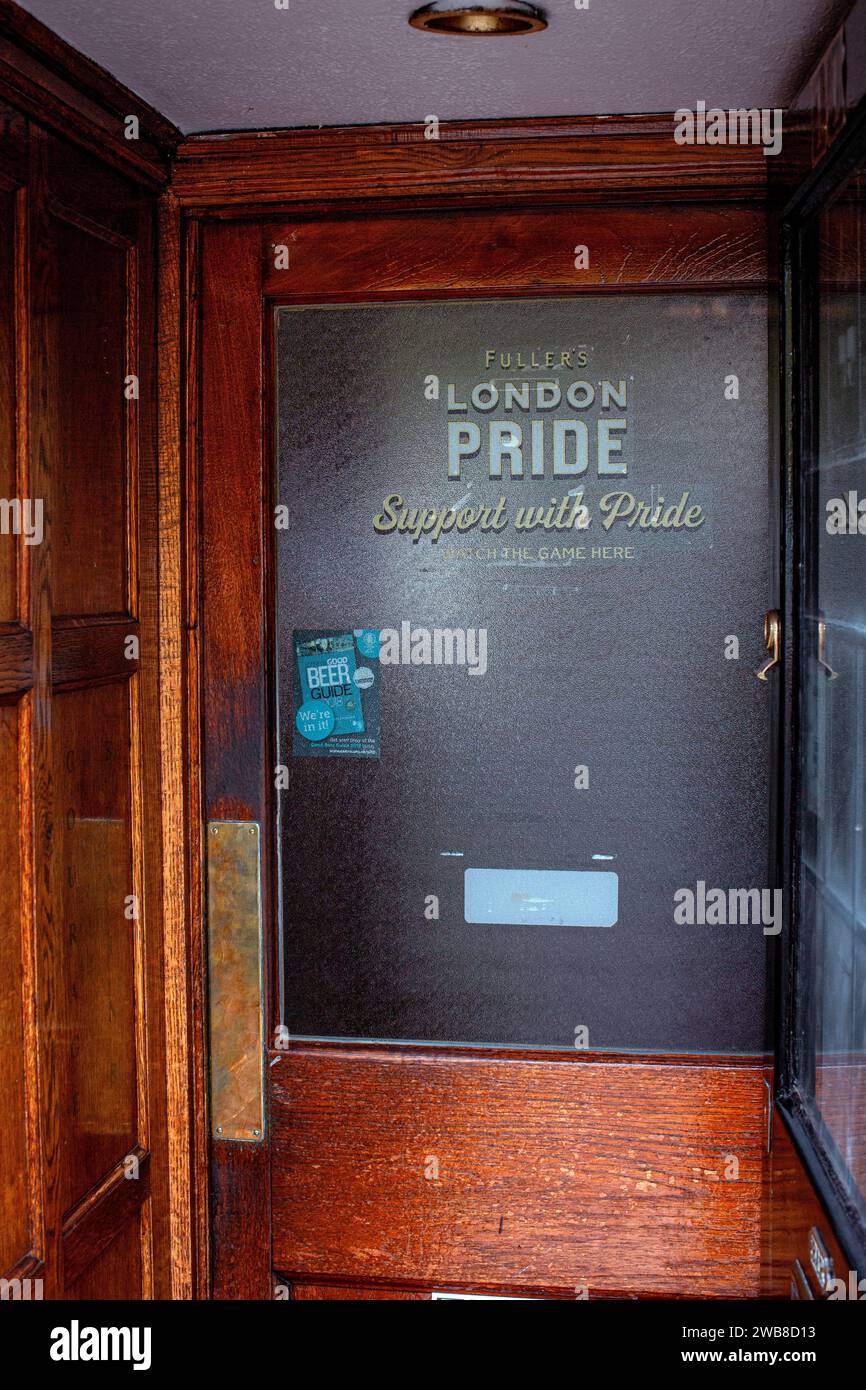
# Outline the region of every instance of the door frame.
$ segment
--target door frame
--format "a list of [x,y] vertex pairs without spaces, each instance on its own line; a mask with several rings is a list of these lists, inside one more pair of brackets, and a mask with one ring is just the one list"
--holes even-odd
[[[273,303],[552,294],[765,291],[768,283],[765,194],[766,162],[758,148],[730,146],[711,151],[675,145],[672,117],[496,122],[442,127],[441,144],[425,140],[422,126],[233,136],[182,142],[172,187],[186,218],[191,314],[187,331],[190,549],[189,728],[191,775],[201,778],[201,814],[193,833],[195,935],[204,947],[205,824],[212,819],[254,820],[262,826],[266,1035],[274,1044],[274,913],[273,798],[272,593],[273,419],[271,340]],[[269,1144],[213,1140],[210,1145],[212,1290],[215,1297],[274,1297]],[[748,1132],[766,1134],[765,1058],[720,1067],[723,1087],[742,1087]],[[732,1218],[759,1243],[764,1178],[757,1144],[755,1183]],[[641,1073],[621,1057],[581,1054],[577,1065],[612,1067],[612,1084],[637,1085]],[[594,249],[591,271],[578,278],[566,250],[589,239]],[[288,245],[291,269],[306,272],[296,291],[274,264],[273,246]],[[398,228],[427,233],[425,257],[414,265]],[[271,1045],[264,1070],[272,1095],[285,1053]],[[695,1084],[711,1084],[712,1059],[690,1059]],[[322,1066],[340,1063],[341,1048],[318,1048]],[[510,1060],[518,1095],[524,1058]],[[303,238],[313,226],[319,235],[318,255]]]

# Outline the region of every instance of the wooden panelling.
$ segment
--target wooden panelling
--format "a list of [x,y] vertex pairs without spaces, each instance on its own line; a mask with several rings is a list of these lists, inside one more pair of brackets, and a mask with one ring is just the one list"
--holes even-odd
[[18,615],[17,562],[18,551],[14,535],[9,533],[4,505],[17,496],[16,441],[16,335],[15,292],[18,194],[0,187],[0,505],[4,506],[0,519],[0,622],[14,622]]
[[211,1273],[213,1244],[209,1202],[211,1155],[208,1137],[209,1114],[209,1071],[206,1044],[206,927],[204,919],[204,787],[201,669],[202,619],[200,603],[201,573],[200,479],[201,469],[198,428],[201,398],[200,366],[201,228],[196,222],[186,228],[183,301],[187,307],[183,337],[183,424],[182,487],[186,502],[183,523],[184,568],[183,588],[186,641],[183,654],[188,718],[183,734],[187,757],[190,816],[188,826],[189,880],[187,897],[190,986],[188,1023],[192,1048],[192,1075],[191,1079],[194,1185],[195,1226],[194,1251],[198,1264],[198,1289],[201,1296],[212,1287]]
[[716,1065],[628,1060],[609,1062],[468,1055],[421,1049],[299,1046],[285,1053],[270,1067],[274,1266],[291,1279],[325,1282],[332,1276],[438,1284],[487,1285],[566,1293],[586,1286],[591,1296],[754,1297],[759,1292],[766,1091],[760,1066],[733,1061]]
[[[0,630],[0,696],[25,691],[32,682],[33,660],[33,644],[31,631],[9,624],[4,630]],[[7,543],[15,553],[15,546],[7,538]]]
[[[145,1287],[156,1297],[170,1296],[171,1228],[169,1197],[168,1131],[179,1118],[183,1130],[187,1119],[169,1110],[167,1077],[169,1062],[166,1023],[168,1007],[162,908],[164,871],[162,835],[160,711],[160,538],[158,448],[159,395],[157,297],[158,239],[156,202],[143,204],[139,193],[132,204],[138,209],[136,292],[127,303],[127,322],[135,312],[138,330],[127,359],[137,363],[142,395],[134,410],[137,427],[129,450],[135,465],[126,529],[136,542],[130,549],[130,609],[140,620],[140,667],[132,683],[133,841],[142,893],[141,1009],[138,1016],[140,1052],[147,1065],[146,1093],[139,1093],[140,1141],[151,1154],[150,1199],[142,1229],[147,1266]],[[186,1008],[182,999],[175,1007]]]
[[[244,227],[207,228],[202,253],[203,264],[219,263],[222,274],[205,276],[201,330],[208,347],[203,359],[202,453],[208,467],[203,480],[203,605],[205,617],[203,680],[207,701],[206,722],[214,744],[206,750],[207,819],[260,819],[264,778],[263,754],[265,683],[263,607],[262,402],[263,387],[260,265],[257,242]],[[248,311],[251,303],[257,306],[255,317]]]
[[124,378],[136,369],[128,360],[126,305],[136,286],[126,283],[130,268],[129,246],[125,242],[80,224],[73,217],[56,214],[51,203],[52,252],[47,261],[47,310],[57,327],[49,337],[51,377],[48,384],[54,450],[51,498],[54,616],[119,613],[127,610],[127,448],[127,431],[133,436],[136,421],[129,418],[135,403],[124,401]]
[[127,902],[135,892],[132,856],[129,688],[124,682],[65,691],[54,696],[52,743],[56,840],[53,864],[54,946],[66,991],[61,1034],[64,1059],[62,1094],[64,1101],[61,1200],[62,1212],[67,1212],[136,1144],[138,1133],[136,1034],[136,921],[129,918]]
[[[46,1297],[163,1295],[170,1289],[164,971],[162,948],[158,668],[158,558],[156,440],[155,202],[136,180],[157,181],[163,176],[118,152],[126,177],[85,152],[87,116],[66,141],[4,108],[0,113],[0,490],[17,499],[44,499],[44,533],[28,546],[21,536],[0,536],[0,787],[4,799],[0,1019],[3,1059],[0,1063],[0,1274],[40,1271]],[[16,72],[32,96],[39,68],[26,15],[27,61],[6,42],[10,7],[0,2],[0,93]],[[62,45],[57,41],[43,118],[48,126],[61,117]],[[134,372],[139,391],[123,389]]]
[[389,1285],[385,1283],[373,1284],[362,1284],[348,1281],[341,1283],[295,1281],[290,1284],[290,1298],[296,1301],[431,1301],[434,1293],[450,1293],[458,1297],[466,1294],[482,1297],[521,1299],[537,1298],[574,1300],[576,1296],[574,1289],[565,1294],[548,1290],[543,1293],[531,1287],[526,1291],[513,1286],[449,1285],[439,1284],[422,1288]]
[[144,1276],[142,1257],[142,1237],[140,1216],[134,1209],[125,1225],[121,1226],[111,1243],[100,1250],[96,1258],[89,1262],[79,1278],[68,1285],[66,1297],[71,1300],[126,1300],[139,1298]]
[[[46,697],[52,705],[50,741],[54,809],[45,948],[52,1007],[42,1019],[58,1093],[51,1098],[63,1138],[50,1163],[54,1223],[64,1268],[71,1229],[76,1249],[70,1268],[83,1270],[101,1248],[101,1208],[91,1196],[131,1153],[149,1158],[148,1185],[131,1182],[123,1188],[129,1234],[116,1235],[111,1249],[142,1246],[119,1286],[132,1296],[165,1294],[169,1286],[164,1019],[164,977],[161,936],[156,433],[155,209],[134,185],[80,152],[43,135],[38,147],[37,214],[40,220],[37,311],[50,323],[36,373],[37,425],[50,461],[50,556],[48,594],[52,624]],[[124,390],[129,374],[137,377],[138,395]]]
[[26,1081],[27,1073],[24,992],[24,939],[25,922],[22,898],[20,841],[22,833],[22,808],[19,784],[19,709],[14,705],[0,706],[0,797],[4,806],[0,821],[0,1115],[0,1271],[10,1270],[30,1250],[32,1241]]
[[140,644],[140,629],[135,621],[127,619],[119,622],[89,621],[70,625],[66,622],[54,624],[52,636],[53,682],[55,686],[73,684],[82,680],[126,678],[139,669],[139,661],[135,653],[138,648],[129,641]]
[[65,1283],[72,1285],[131,1222],[137,1227],[139,1209],[150,1190],[150,1156],[136,1146],[87,1196],[64,1224],[63,1251]]
[[0,96],[0,185],[13,190],[26,184],[28,171],[28,122],[21,112],[6,104]]
[[[63,42],[57,35],[10,0],[0,0],[0,95],[31,116],[69,138],[97,151],[111,166],[124,169],[154,188],[167,182],[169,156],[180,135],[174,126],[94,63]],[[125,121],[130,114],[139,120],[138,139],[127,139]]]
[[[202,294],[201,337],[207,348],[202,360],[202,522],[201,539],[203,622],[201,682],[205,819],[243,819],[268,825],[267,724],[264,563],[263,380],[260,254],[257,229],[220,225],[206,228],[200,256],[203,267],[221,267],[218,274],[205,273]],[[212,1145],[213,1295],[219,1298],[267,1298],[271,1291],[269,1159],[267,1143],[228,1143],[217,1140]],[[268,920],[269,836],[263,835],[264,920]]]
[[[32,131],[33,318],[30,429],[36,482],[49,498],[47,536],[34,589],[35,705],[38,732],[35,813],[45,824],[36,841],[38,960],[47,1273],[52,1295],[70,1294],[62,1257],[69,1222],[74,1221],[77,1265],[83,1268],[88,1237],[100,1238],[90,1196],[134,1149],[157,1153],[164,1112],[150,1050],[159,1058],[160,1007],[146,976],[159,939],[159,884],[144,872],[143,845],[159,832],[151,804],[145,805],[142,771],[156,751],[143,746],[138,665],[125,659],[115,622],[119,611],[141,608],[141,624],[132,628],[142,644],[155,643],[155,613],[138,599],[144,479],[155,468],[151,413],[140,409],[126,416],[122,377],[128,360],[149,362],[147,306],[153,295],[149,213],[134,187],[73,148],[60,150],[52,137]],[[142,1273],[134,1294],[157,1291],[158,1252],[150,1238],[132,1266]],[[146,1232],[136,1211],[132,1224],[137,1239]],[[129,1190],[140,1206],[145,1194],[133,1185]],[[105,246],[107,261],[90,251]]]
[[[45,1235],[39,1064],[40,1045],[35,992],[34,867],[33,854],[40,737],[33,727],[39,721],[32,694],[36,670],[32,589],[44,567],[44,518],[38,486],[34,486],[29,455],[27,398],[30,336],[29,235],[29,130],[21,115],[2,105],[0,109],[0,405],[0,488],[4,510],[0,549],[0,690],[5,698],[0,711],[0,793],[3,803],[0,884],[3,898],[0,933],[0,1053],[0,1273],[31,1280],[44,1278]],[[50,1293],[51,1275],[42,1281]]]
[[[195,317],[184,312],[189,254],[185,259],[180,214],[175,198],[168,191],[161,196],[159,211],[159,305],[158,310],[159,372],[159,577],[160,641],[159,688],[163,845],[163,901],[167,1052],[167,1106],[175,1122],[168,1128],[169,1196],[171,1211],[171,1292],[173,1298],[188,1298],[207,1285],[208,1219],[204,1196],[208,1191],[203,1032],[204,1025],[201,914],[189,911],[191,837],[195,836],[198,799],[190,784],[199,782],[196,758],[188,759],[186,742],[188,697],[185,681],[185,600],[188,587],[188,566],[195,564],[184,543],[186,480],[186,442],[181,409],[185,360],[184,337]],[[199,928],[194,943],[188,937],[190,920]]]
[[[30,548],[22,571],[26,596],[19,616],[32,635],[32,693],[29,698],[29,747],[21,749],[20,775],[29,797],[24,873],[32,948],[25,981],[25,1000],[31,1019],[33,1086],[32,1122],[37,1159],[34,1195],[40,1204],[33,1252],[43,1264],[45,1297],[54,1299],[62,1293],[60,1192],[58,1160],[62,1141],[59,1057],[53,1032],[43,1026],[64,996],[55,979],[56,962],[52,950],[53,909],[51,887],[55,829],[51,777],[51,612],[50,519],[46,507],[43,543]],[[18,320],[21,339],[17,405],[19,426],[19,488],[23,494],[48,502],[53,451],[44,385],[47,379],[47,317],[45,313],[41,169],[43,146],[39,135],[28,123],[26,133],[26,186],[22,188],[19,230],[22,248],[17,291]]]
[[372,1301],[376,1300],[407,1301],[430,1300],[430,1294],[426,1292],[403,1289],[346,1284],[308,1283],[298,1282],[291,1285],[291,1299],[302,1301],[332,1301],[355,1300]]
[[[264,231],[265,293],[293,300],[427,295],[461,292],[467,296],[615,290],[765,288],[767,277],[765,217],[760,210],[738,207],[648,207],[623,209],[613,218],[608,210],[588,208],[577,211],[465,212],[458,217],[435,213],[270,224]],[[589,268],[575,269],[575,247],[588,247]],[[277,247],[288,248],[288,267],[277,269]]]
[[426,139],[423,125],[412,125],[253,132],[193,137],[180,141],[173,171],[173,192],[187,208],[221,214],[259,216],[267,204],[317,208],[395,203],[555,203],[633,201],[637,188],[654,200],[761,197],[766,184],[767,161],[759,147],[731,145],[709,147],[676,145],[672,116],[621,116],[617,117],[574,117],[441,123],[437,140]]

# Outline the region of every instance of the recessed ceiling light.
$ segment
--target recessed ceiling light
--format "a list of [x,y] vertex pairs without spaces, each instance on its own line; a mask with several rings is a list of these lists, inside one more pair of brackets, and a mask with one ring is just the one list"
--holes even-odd
[[519,35],[538,31],[547,28],[547,22],[542,13],[532,5],[521,0],[512,0],[511,4],[500,6],[473,5],[458,8],[446,7],[449,0],[439,0],[412,13],[409,20],[410,25],[422,30],[435,33],[484,36]]

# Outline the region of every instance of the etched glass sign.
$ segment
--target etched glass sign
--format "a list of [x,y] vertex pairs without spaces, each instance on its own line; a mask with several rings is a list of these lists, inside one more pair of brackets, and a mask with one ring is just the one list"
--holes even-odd
[[[767,887],[768,688],[756,680],[768,592],[766,300],[752,295],[629,296],[307,306],[275,310],[278,483],[275,539],[278,744],[286,785],[278,792],[283,1019],[291,1035],[573,1049],[578,1034],[591,1049],[751,1052],[764,1047],[766,933],[762,924],[712,920],[713,888],[743,896]],[[691,922],[675,919],[682,891],[702,906]],[[376,635],[375,659],[363,656],[362,634]]]

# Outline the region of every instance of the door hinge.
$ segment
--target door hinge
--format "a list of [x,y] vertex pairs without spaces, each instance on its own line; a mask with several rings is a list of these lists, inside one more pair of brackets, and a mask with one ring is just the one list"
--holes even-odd
[[758,679],[762,681],[767,681],[769,672],[780,663],[781,655],[781,617],[778,609],[771,609],[765,614],[764,625],[764,641],[769,655],[755,673]]

